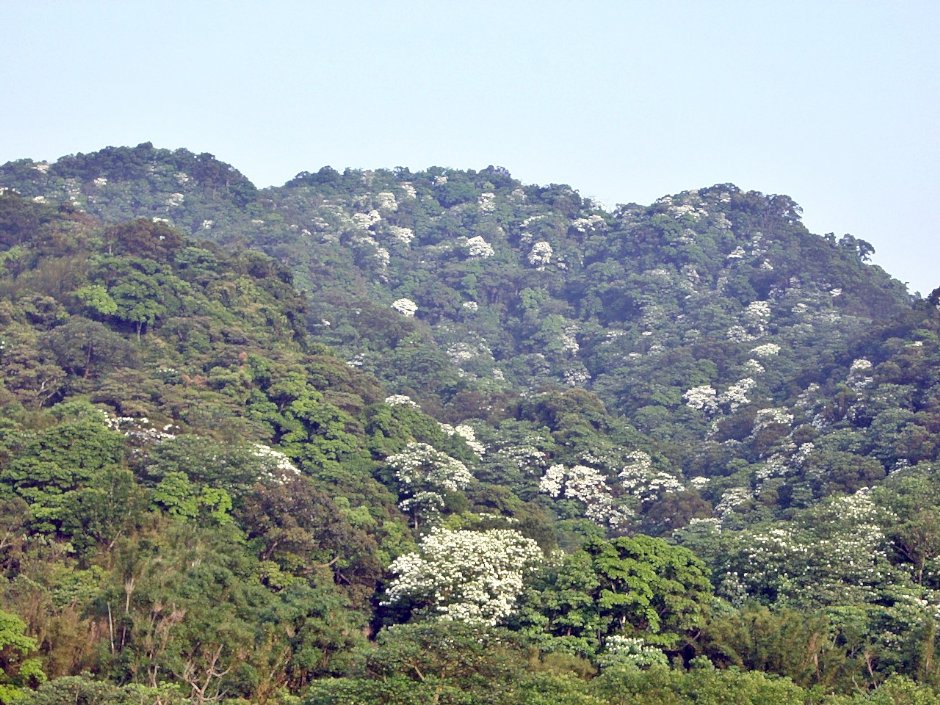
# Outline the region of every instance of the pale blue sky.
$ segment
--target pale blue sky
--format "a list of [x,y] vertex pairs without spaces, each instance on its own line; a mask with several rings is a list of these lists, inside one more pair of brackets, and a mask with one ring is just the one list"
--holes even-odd
[[60,2],[0,0],[0,162],[25,157],[51,160],[65,154],[150,141],[158,146],[213,153],[262,186],[281,184],[299,171],[332,167],[504,167],[528,183],[566,183],[605,203],[650,202],[663,194],[725,182],[767,193],[787,193],[804,207],[804,220],[813,232],[852,233],[876,246],[875,261],[925,295],[940,283],[940,46],[940,2],[813,2],[523,1],[229,2],[168,1]]

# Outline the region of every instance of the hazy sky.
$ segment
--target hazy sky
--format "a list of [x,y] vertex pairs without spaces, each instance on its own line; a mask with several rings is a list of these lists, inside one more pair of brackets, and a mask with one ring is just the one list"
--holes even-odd
[[813,232],[850,233],[875,245],[875,261],[925,295],[940,283],[940,1],[897,2],[767,1],[469,1],[226,2],[141,0],[62,2],[0,0],[0,162],[24,157],[53,160],[61,155],[141,142],[216,154],[261,186],[281,184],[298,172],[322,167],[504,167],[527,183],[565,183],[604,203],[649,202],[665,194],[725,182],[767,193],[786,193],[804,207],[804,221]]

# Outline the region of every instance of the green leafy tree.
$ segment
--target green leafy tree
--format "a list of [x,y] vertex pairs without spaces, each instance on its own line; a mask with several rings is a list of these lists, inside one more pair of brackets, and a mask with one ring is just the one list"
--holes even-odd
[[38,645],[35,639],[28,637],[25,633],[26,625],[17,615],[0,610],[0,684],[0,699],[4,702],[14,702],[23,697],[26,688],[37,686],[46,680],[39,659],[29,655],[37,650]]

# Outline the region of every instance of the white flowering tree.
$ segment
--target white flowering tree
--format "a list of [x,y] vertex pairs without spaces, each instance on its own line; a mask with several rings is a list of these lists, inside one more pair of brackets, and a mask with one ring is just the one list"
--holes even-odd
[[653,502],[665,495],[682,491],[684,487],[679,479],[673,475],[653,468],[652,460],[648,454],[642,451],[632,451],[626,455],[627,462],[618,476],[624,490],[630,495],[636,498],[642,504]]
[[390,307],[403,316],[409,318],[414,317],[418,308],[416,303],[412,300],[407,298],[402,298],[395,300]]
[[388,457],[386,463],[394,470],[401,497],[399,507],[413,516],[414,527],[418,527],[422,518],[436,516],[445,506],[447,494],[460,491],[472,481],[473,477],[466,465],[459,461],[425,443],[412,442],[402,452]]
[[539,481],[539,491],[554,498],[576,500],[584,505],[584,516],[599,525],[608,525],[614,528],[622,528],[628,525],[633,516],[631,509],[616,502],[604,475],[596,469],[585,465],[576,465],[570,468],[560,464],[552,464]]
[[451,530],[435,528],[420,542],[418,551],[400,556],[389,567],[394,576],[383,604],[392,605],[408,605],[418,612],[441,619],[494,625],[503,621],[513,613],[527,577],[534,572],[543,559],[541,551],[534,541],[511,529],[493,529],[485,531]]

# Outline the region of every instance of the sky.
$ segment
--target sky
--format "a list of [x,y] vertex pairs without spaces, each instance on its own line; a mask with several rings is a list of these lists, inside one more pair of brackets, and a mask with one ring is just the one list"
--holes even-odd
[[806,227],[817,233],[851,234],[875,246],[874,262],[924,295],[940,285],[940,154],[940,1],[823,1],[529,0],[285,2],[130,0],[0,2],[0,162],[23,158],[52,161],[63,155],[143,142],[213,154],[241,171],[258,186],[280,185],[302,170],[442,166],[475,170],[498,164],[526,183],[566,183],[603,204],[648,203],[665,194],[731,182],[743,189],[789,195],[803,207]]

